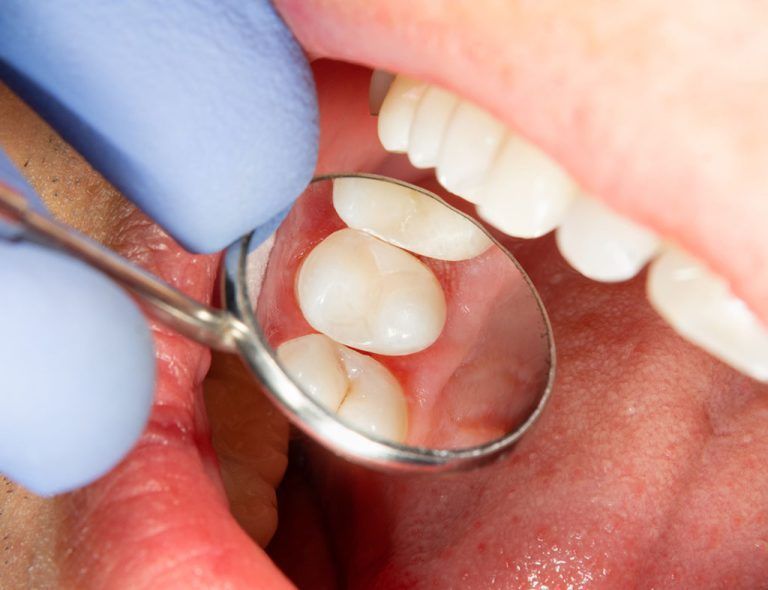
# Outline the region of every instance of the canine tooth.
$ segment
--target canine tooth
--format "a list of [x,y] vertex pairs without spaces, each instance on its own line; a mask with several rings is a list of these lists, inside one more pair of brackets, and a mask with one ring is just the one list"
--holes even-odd
[[407,430],[407,403],[401,387],[396,378],[380,363],[374,359],[351,350],[321,334],[311,334],[284,342],[277,349],[278,357],[288,373],[307,393],[341,418],[360,431],[397,442],[404,442]]
[[509,235],[524,238],[537,238],[555,229],[562,221],[575,193],[575,185],[568,175],[550,158],[530,143],[514,135],[509,134],[486,178],[485,183],[479,194],[477,211],[479,216],[495,227]]
[[375,236],[391,244],[431,258],[453,261],[470,259],[484,252],[492,243],[486,234],[468,219],[426,195],[408,187],[362,178],[336,178],[333,185],[333,203],[338,214],[347,225]]
[[615,213],[594,199],[580,196],[574,199],[556,233],[556,238],[561,254],[573,267],[584,275],[597,281],[612,282],[627,280],[635,276],[657,251],[659,244],[658,238],[650,231]]
[[475,196],[482,185],[489,170],[505,133],[504,125],[485,111],[470,103],[462,101],[454,111],[449,121],[443,138],[437,165],[437,177],[439,182],[450,191],[476,203]]
[[458,104],[456,96],[438,87],[430,86],[423,95],[417,107],[411,128],[408,143],[408,155],[411,162],[416,168],[426,168],[436,166],[443,137],[451,115]]
[[287,341],[278,347],[277,352],[278,358],[292,378],[311,396],[330,410],[337,411],[347,393],[348,381],[345,367],[339,354],[338,345],[326,336],[319,334],[311,334]]
[[369,111],[371,115],[378,115],[384,100],[395,78],[395,74],[382,70],[374,70],[371,76],[369,91]]
[[440,335],[446,319],[446,301],[440,284],[430,269],[411,254],[358,230],[346,228],[329,235],[308,254],[297,273],[296,284],[297,300],[305,318],[312,327],[337,341],[352,347],[381,354],[396,355],[410,354],[429,347]]
[[427,88],[426,84],[399,74],[394,80],[381,106],[378,121],[378,130],[379,138],[384,148],[391,152],[405,152],[408,148],[409,135],[417,105]]
[[678,250],[670,249],[661,254],[650,266],[647,284],[648,298],[658,313],[684,337],[738,370],[760,381],[768,382],[768,330],[752,312],[744,302],[733,294],[724,280],[710,271],[690,256]]

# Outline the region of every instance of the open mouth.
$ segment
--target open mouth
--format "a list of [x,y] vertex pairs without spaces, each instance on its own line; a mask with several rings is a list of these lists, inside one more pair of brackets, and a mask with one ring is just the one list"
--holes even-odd
[[[765,143],[755,140],[768,122],[748,101],[750,93],[723,63],[726,106],[754,114],[747,131],[728,128],[702,96],[685,94],[682,79],[692,71],[647,61],[650,44],[660,41],[642,27],[665,11],[619,23],[591,7],[568,19],[566,6],[449,8],[425,2],[281,2],[277,5],[310,53],[323,57],[313,65],[322,109],[319,173],[365,170],[405,178],[444,193],[442,183],[466,201],[520,260],[535,283],[550,314],[558,346],[559,375],[550,405],[537,425],[506,460],[475,472],[443,476],[398,476],[373,473],[340,462],[297,440],[288,453],[289,428],[234,360],[208,351],[158,327],[156,333],[160,375],[152,421],[136,449],[114,472],[82,491],[44,501],[10,486],[2,505],[3,555],[11,587],[291,587],[470,587],[760,587],[768,575],[766,512],[768,488],[759,461],[767,448],[765,387],[746,375],[765,379],[764,355],[751,357],[765,337],[758,319],[768,320],[768,243],[760,225],[766,211]],[[217,257],[188,255],[117,196],[7,92],[2,98],[2,144],[60,216],[203,301],[213,297]],[[724,279],[754,312],[750,343],[735,342],[726,329],[747,315],[730,316],[733,297],[716,289],[704,312],[726,335],[699,321],[685,336],[724,359],[727,365],[679,336],[669,325],[691,310],[665,307],[666,290],[651,296],[666,320],[650,305],[647,285],[678,248]],[[535,210],[522,226],[511,227],[528,204],[496,198],[497,190],[530,180],[513,164],[523,158],[541,171]],[[378,118],[369,115],[369,84],[372,67],[401,72],[417,83],[395,82]],[[633,31],[634,51],[611,62],[588,57],[623,31]],[[723,144],[734,159],[711,161],[708,151]],[[395,156],[381,147],[405,128],[406,144],[388,143]],[[419,116],[418,105],[430,97],[432,119]],[[491,170],[500,157],[511,158],[502,175]],[[52,178],[68,178],[66,192]],[[275,490],[287,468],[277,504]],[[707,63],[713,77],[721,64]]]

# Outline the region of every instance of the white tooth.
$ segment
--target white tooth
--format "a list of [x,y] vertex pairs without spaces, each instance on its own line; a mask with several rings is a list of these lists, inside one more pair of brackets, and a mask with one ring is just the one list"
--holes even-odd
[[349,392],[338,411],[338,416],[348,422],[362,432],[397,442],[404,442],[407,431],[408,413],[406,399],[396,378],[378,361],[339,345],[340,350],[349,380]]
[[343,221],[349,226],[369,233],[389,243],[422,255],[438,259],[453,261],[470,259],[484,252],[492,243],[486,234],[471,221],[437,201],[411,188],[364,178],[336,178],[333,187],[333,201],[335,209]]
[[288,373],[307,393],[341,418],[360,431],[397,442],[404,442],[407,430],[407,403],[401,387],[396,378],[380,363],[374,359],[351,350],[321,334],[311,334],[282,343],[277,350],[278,357]]
[[654,307],[680,334],[738,370],[760,381],[768,382],[768,330],[755,316],[743,301],[733,294],[724,280],[710,271],[692,257],[677,250],[670,249],[662,254],[651,264],[647,284],[648,298]]
[[378,130],[379,138],[384,148],[391,152],[405,152],[408,148],[408,140],[416,107],[427,86],[423,83],[400,74],[394,80],[381,106],[378,119]]
[[303,389],[307,393],[330,410],[336,411],[347,393],[349,383],[346,371],[339,352],[339,346],[326,336],[319,334],[311,334],[284,342],[277,348],[277,355],[284,368]]
[[489,170],[505,133],[504,125],[485,111],[467,102],[462,101],[452,115],[443,138],[437,166],[437,179],[444,187],[456,194],[474,202]]
[[627,280],[635,276],[657,251],[659,244],[658,238],[648,230],[615,213],[599,202],[591,198],[580,196],[574,199],[556,233],[556,238],[561,254],[573,267],[584,275],[597,281],[612,282]]
[[408,146],[408,155],[411,162],[416,168],[426,168],[436,166],[442,139],[451,114],[458,104],[458,99],[452,94],[438,87],[429,86],[419,102],[410,131]]
[[308,254],[298,272],[296,282],[297,300],[306,320],[317,330],[340,342],[352,347],[381,354],[398,355],[410,354],[429,347],[439,336],[444,326],[446,315],[445,297],[440,284],[430,269],[411,254],[358,230],[346,228],[329,235]]
[[508,235],[524,238],[534,238],[542,236],[556,228],[562,221],[575,193],[575,185],[568,175],[552,160],[532,144],[511,134],[506,140],[488,174],[479,195],[477,212],[483,219]]
[[369,88],[369,111],[371,115],[378,115],[384,100],[396,76],[389,72],[381,70],[374,70],[371,76]]

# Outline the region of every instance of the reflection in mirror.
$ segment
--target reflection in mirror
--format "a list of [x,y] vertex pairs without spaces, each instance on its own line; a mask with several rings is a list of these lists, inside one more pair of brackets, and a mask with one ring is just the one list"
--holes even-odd
[[283,366],[307,395],[312,396],[348,425],[376,438],[416,447],[456,449],[488,443],[518,429],[534,411],[547,388],[551,361],[546,321],[536,295],[510,255],[471,220],[425,190],[388,179],[360,175],[318,179],[304,193],[277,232],[267,260],[258,256],[247,268],[256,315],[265,336]]

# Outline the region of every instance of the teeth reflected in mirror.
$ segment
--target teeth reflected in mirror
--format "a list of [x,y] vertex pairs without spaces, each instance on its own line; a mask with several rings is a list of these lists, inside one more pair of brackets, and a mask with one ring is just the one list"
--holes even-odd
[[428,191],[400,182],[367,175],[349,175],[317,180],[307,189],[278,231],[266,265],[255,307],[256,317],[284,369],[303,391],[344,423],[365,434],[412,446],[454,450],[489,443],[518,429],[538,407],[549,388],[552,371],[552,345],[547,321],[537,296],[513,258],[478,225]]

